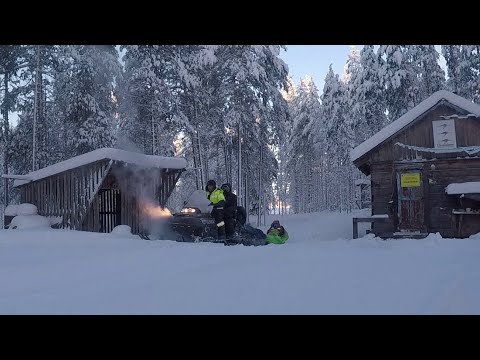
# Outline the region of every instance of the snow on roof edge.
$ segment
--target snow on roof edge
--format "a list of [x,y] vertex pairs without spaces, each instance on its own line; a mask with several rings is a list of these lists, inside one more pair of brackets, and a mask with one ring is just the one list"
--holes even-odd
[[468,194],[479,193],[480,193],[480,182],[466,182],[462,183],[452,183],[448,185],[445,189],[445,192],[450,195]]
[[111,148],[101,148],[60,162],[27,174],[23,180],[15,180],[14,187],[23,185],[31,181],[35,181],[50,176],[101,160],[108,159],[134,164],[145,167],[150,167],[174,169],[185,169],[187,165],[186,159],[179,157],[165,157],[152,155],[148,155]]
[[441,90],[436,92],[396,120],[391,123],[352,150],[351,149],[350,156],[352,162],[364,155],[383,142],[401,130],[430,109],[443,99],[454,105],[463,109],[476,116],[480,116],[480,106],[466,99],[446,90]]
[[355,185],[360,185],[364,184],[365,185],[369,185],[371,184],[371,180],[369,179],[358,179],[354,181]]

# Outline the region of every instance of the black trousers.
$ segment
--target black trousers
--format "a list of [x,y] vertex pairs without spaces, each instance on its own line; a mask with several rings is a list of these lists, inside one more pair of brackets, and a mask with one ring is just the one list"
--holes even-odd
[[212,213],[211,213],[215,220],[215,223],[217,227],[218,235],[218,239],[225,239],[226,235],[225,228],[224,213],[223,208],[217,208],[212,210]]
[[235,232],[235,223],[236,225],[235,217],[227,216],[224,217],[225,227],[226,238],[233,236]]

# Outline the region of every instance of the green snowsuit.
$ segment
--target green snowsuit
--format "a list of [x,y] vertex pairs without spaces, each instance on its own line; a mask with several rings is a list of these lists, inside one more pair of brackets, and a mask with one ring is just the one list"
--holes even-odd
[[288,239],[288,234],[286,230],[285,229],[283,235],[280,236],[278,230],[274,228],[273,228],[268,231],[266,238],[267,243],[276,244],[284,244]]

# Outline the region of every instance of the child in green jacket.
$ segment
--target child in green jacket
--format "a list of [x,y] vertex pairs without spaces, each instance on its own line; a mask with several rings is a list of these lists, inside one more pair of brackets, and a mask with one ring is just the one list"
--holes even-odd
[[276,220],[272,222],[271,226],[267,232],[266,241],[267,243],[276,244],[284,244],[288,239],[288,234],[284,227],[280,225],[280,221]]

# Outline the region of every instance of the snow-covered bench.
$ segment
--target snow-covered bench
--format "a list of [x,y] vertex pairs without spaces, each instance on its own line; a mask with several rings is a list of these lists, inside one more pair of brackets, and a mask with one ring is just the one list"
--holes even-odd
[[358,237],[358,224],[359,222],[363,222],[376,223],[374,222],[381,223],[385,223],[389,221],[389,217],[388,214],[377,214],[379,215],[374,215],[366,217],[354,217],[353,220],[353,239],[359,238]]

